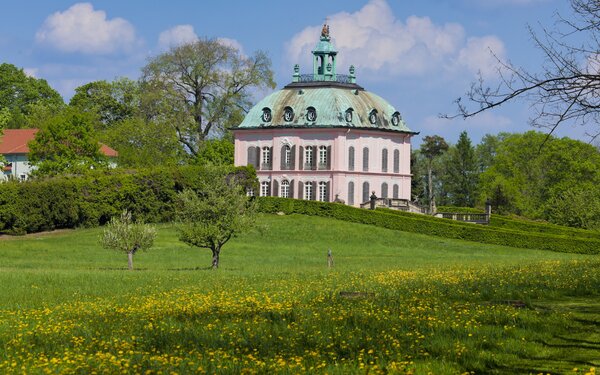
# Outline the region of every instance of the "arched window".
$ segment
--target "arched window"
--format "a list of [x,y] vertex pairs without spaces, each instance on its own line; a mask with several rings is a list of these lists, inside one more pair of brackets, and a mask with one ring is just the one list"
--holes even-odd
[[398,184],[394,184],[393,187],[393,198],[398,199],[399,197],[399,188]]
[[377,113],[377,109],[376,111],[375,109],[371,111],[368,116],[369,122],[372,124],[376,124],[378,119]]
[[352,181],[351,180],[348,184],[348,198],[347,196],[348,205],[354,205],[354,182]]
[[261,184],[260,196],[264,196],[263,197],[271,195],[270,194],[270,185],[269,181],[262,181]]
[[355,150],[353,146],[350,146],[348,152],[348,169],[349,171],[353,171],[354,170],[355,156]]
[[328,184],[329,183],[321,181],[323,182],[319,182],[319,201],[323,201],[324,202],[328,201],[328,191],[327,186]]
[[313,199],[313,183],[311,182],[305,182],[304,185],[304,198],[305,200],[309,200]]
[[363,171],[368,171],[369,169],[369,149],[366,147],[364,147],[363,150]]
[[382,172],[387,172],[388,164],[388,150],[384,148],[382,151]]
[[366,182],[363,182],[362,202],[363,203],[368,202],[370,198],[369,199],[370,188],[369,183],[365,181]]
[[283,198],[289,198],[290,196],[290,184],[288,180],[283,180],[281,183],[281,189],[280,196]]
[[399,173],[400,153],[399,155],[399,149],[395,149],[397,150],[394,150],[394,161],[393,159],[394,165],[394,173]]
[[388,198],[388,184],[384,182],[381,187],[381,197],[384,198]]

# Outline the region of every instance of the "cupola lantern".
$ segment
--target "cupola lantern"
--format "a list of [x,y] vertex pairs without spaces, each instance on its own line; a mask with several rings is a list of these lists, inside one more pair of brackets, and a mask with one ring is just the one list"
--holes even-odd
[[313,56],[313,77],[314,81],[336,81],[336,58],[337,52],[331,42],[329,31],[329,25],[325,24],[322,29],[320,39],[312,52]]

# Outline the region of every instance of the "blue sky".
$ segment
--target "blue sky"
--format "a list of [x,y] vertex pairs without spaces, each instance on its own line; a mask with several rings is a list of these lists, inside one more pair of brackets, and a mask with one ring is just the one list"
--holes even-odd
[[[528,102],[515,103],[466,121],[438,119],[438,114],[456,112],[453,100],[465,93],[479,71],[493,83],[495,62],[489,51],[533,71],[543,62],[540,52],[534,48],[527,30],[528,25],[538,29],[543,25],[552,26],[555,12],[570,15],[567,0],[321,0],[194,1],[172,0],[125,1],[101,0],[89,2],[25,0],[5,3],[0,18],[0,60],[24,68],[28,74],[45,79],[68,100],[77,86],[91,81],[126,76],[136,80],[147,59],[164,51],[170,46],[200,37],[219,38],[249,54],[259,49],[267,52],[272,60],[278,89],[290,82],[293,64],[299,63],[303,72],[310,72],[310,50],[316,43],[322,23],[328,18],[334,43],[339,51],[339,72],[345,72],[350,64],[355,64],[358,83],[385,98],[400,111],[411,129],[422,132],[415,143],[424,135],[439,134],[455,143],[461,130],[467,130],[475,143],[486,133],[530,130],[527,121],[531,114]],[[583,128],[564,125],[557,135],[583,139]]]

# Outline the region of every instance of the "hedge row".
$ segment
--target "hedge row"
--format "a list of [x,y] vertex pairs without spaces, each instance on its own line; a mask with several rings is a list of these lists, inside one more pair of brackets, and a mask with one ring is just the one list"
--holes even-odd
[[502,245],[520,248],[530,248],[572,253],[593,254],[600,254],[600,241],[591,239],[523,232],[514,230],[508,230],[473,224],[455,222],[423,215],[413,214],[381,209],[373,211],[361,209],[339,204],[270,197],[258,198],[259,207],[262,212],[269,213],[283,212],[287,214],[299,214],[328,217],[351,222],[374,225],[385,228],[455,239],[460,239],[489,244]]
[[[59,177],[47,179],[33,180],[24,183],[10,182],[0,184],[0,233],[21,234],[55,229],[102,225],[124,209],[130,210],[133,216],[148,222],[165,222],[173,219],[176,194],[185,188],[199,189],[199,183],[208,170],[200,167],[187,167],[145,170],[132,172],[122,171],[97,172],[82,176]],[[253,170],[237,167],[235,174],[254,181],[255,177]]]
[[[600,240],[600,232],[596,231],[567,227],[549,223],[539,223],[522,219],[518,219],[492,214],[491,221],[488,228],[493,228],[519,231],[523,232],[564,236],[570,238],[586,238]],[[461,207],[438,207],[438,212],[454,212],[461,213]],[[389,213],[402,216],[414,217],[414,214],[395,210],[389,210]],[[462,212],[467,213],[472,209],[475,214],[479,210],[468,208],[462,208]],[[462,224],[466,226],[471,224]],[[482,213],[480,210],[478,213]]]
[[559,235],[570,237],[580,237],[600,240],[600,232],[576,228],[571,228],[549,223],[540,223],[519,219],[515,219],[496,215],[492,215],[490,226],[505,229],[510,229],[530,232],[534,232],[546,234]]

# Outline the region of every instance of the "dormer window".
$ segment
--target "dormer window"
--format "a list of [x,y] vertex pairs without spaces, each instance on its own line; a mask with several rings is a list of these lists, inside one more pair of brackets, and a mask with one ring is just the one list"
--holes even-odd
[[316,121],[317,116],[316,111],[317,110],[313,107],[308,107],[307,110],[307,114],[306,116],[307,120],[312,122]]
[[398,126],[400,122],[401,118],[400,114],[399,112],[395,112],[392,116],[391,120],[393,125],[396,126]]
[[352,122],[353,116],[353,110],[354,109],[350,108],[346,110],[345,115],[345,120],[348,122]]
[[294,116],[294,112],[292,108],[290,107],[286,107],[284,110],[284,116],[283,114],[284,121],[289,122],[290,122],[293,120]]
[[264,122],[270,122],[272,118],[271,110],[270,109],[265,107],[262,111],[262,115],[261,117]]
[[369,115],[368,117],[371,124],[376,124],[378,119],[377,112],[376,110],[372,110]]

